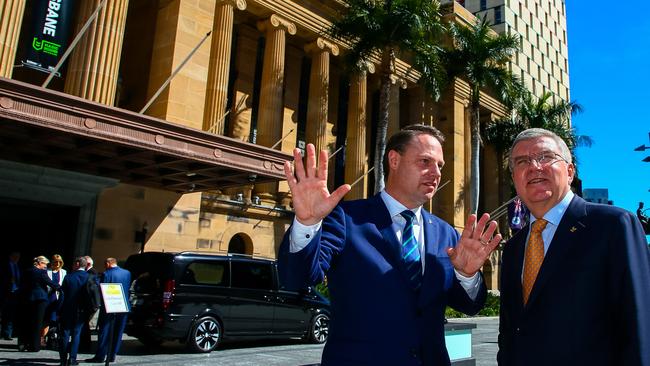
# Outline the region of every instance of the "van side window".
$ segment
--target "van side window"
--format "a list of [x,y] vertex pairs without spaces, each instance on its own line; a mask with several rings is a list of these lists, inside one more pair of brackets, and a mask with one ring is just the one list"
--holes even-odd
[[213,285],[211,286],[228,286],[228,280],[227,261],[220,261],[216,262],[212,261],[213,262],[194,262],[189,264],[186,268],[181,278],[181,284]]
[[254,289],[273,290],[273,285],[272,268],[270,264],[247,262],[242,262],[232,261],[231,265],[232,271],[232,287]]

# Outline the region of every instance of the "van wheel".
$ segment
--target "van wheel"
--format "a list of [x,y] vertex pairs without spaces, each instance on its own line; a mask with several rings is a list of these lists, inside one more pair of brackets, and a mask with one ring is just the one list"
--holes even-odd
[[207,316],[197,320],[191,330],[187,344],[190,349],[195,352],[206,353],[213,351],[218,345],[221,340],[222,334],[221,324],[214,317]]
[[318,314],[313,318],[308,337],[308,341],[312,343],[316,343],[321,344],[326,342],[329,334],[329,316],[325,314]]

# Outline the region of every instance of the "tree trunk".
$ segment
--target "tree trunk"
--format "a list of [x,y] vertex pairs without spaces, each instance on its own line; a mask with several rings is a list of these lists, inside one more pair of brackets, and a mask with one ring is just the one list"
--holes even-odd
[[472,92],[470,110],[471,108],[471,119],[470,123],[471,135],[471,169],[470,192],[470,213],[477,213],[478,209],[480,186],[480,129],[479,92],[478,88],[473,87]]
[[386,146],[389,117],[390,94],[391,82],[390,78],[391,72],[391,62],[393,50],[384,50],[382,57],[381,76],[380,95],[379,106],[380,110],[377,130],[374,162],[375,184],[374,192],[376,194],[384,189],[384,179],[383,160]]

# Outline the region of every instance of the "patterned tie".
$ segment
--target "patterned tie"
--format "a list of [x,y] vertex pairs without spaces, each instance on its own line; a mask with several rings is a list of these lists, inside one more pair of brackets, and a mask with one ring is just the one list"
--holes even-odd
[[544,258],[544,243],[541,235],[548,222],[543,219],[538,219],[533,223],[530,235],[525,252],[523,282],[523,301],[524,305],[527,304],[531,291]]
[[401,252],[409,282],[413,290],[418,291],[421,285],[422,271],[419,246],[418,242],[414,234],[413,227],[413,223],[416,215],[410,210],[405,210],[399,214],[407,220],[402,235],[402,241]]

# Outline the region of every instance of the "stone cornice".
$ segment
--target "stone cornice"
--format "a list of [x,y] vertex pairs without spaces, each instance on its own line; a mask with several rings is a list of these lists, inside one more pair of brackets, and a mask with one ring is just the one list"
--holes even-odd
[[[293,23],[297,26],[315,35],[320,36],[324,34],[325,30],[329,28],[332,24],[331,20],[324,17],[298,4],[297,2],[289,0],[248,0],[250,4],[255,4],[271,11]],[[408,82],[417,83],[421,74],[413,69],[408,63],[398,59],[396,62],[396,72],[404,77]],[[333,40],[338,46],[347,50],[350,46],[339,40]],[[377,65],[381,64],[379,56],[373,56],[370,61]],[[335,2],[340,4],[340,1]]]
[[276,14],[272,14],[268,19],[260,21],[257,24],[259,31],[266,31],[273,28],[284,28],[290,35],[295,35],[297,31],[296,25],[292,22]]

